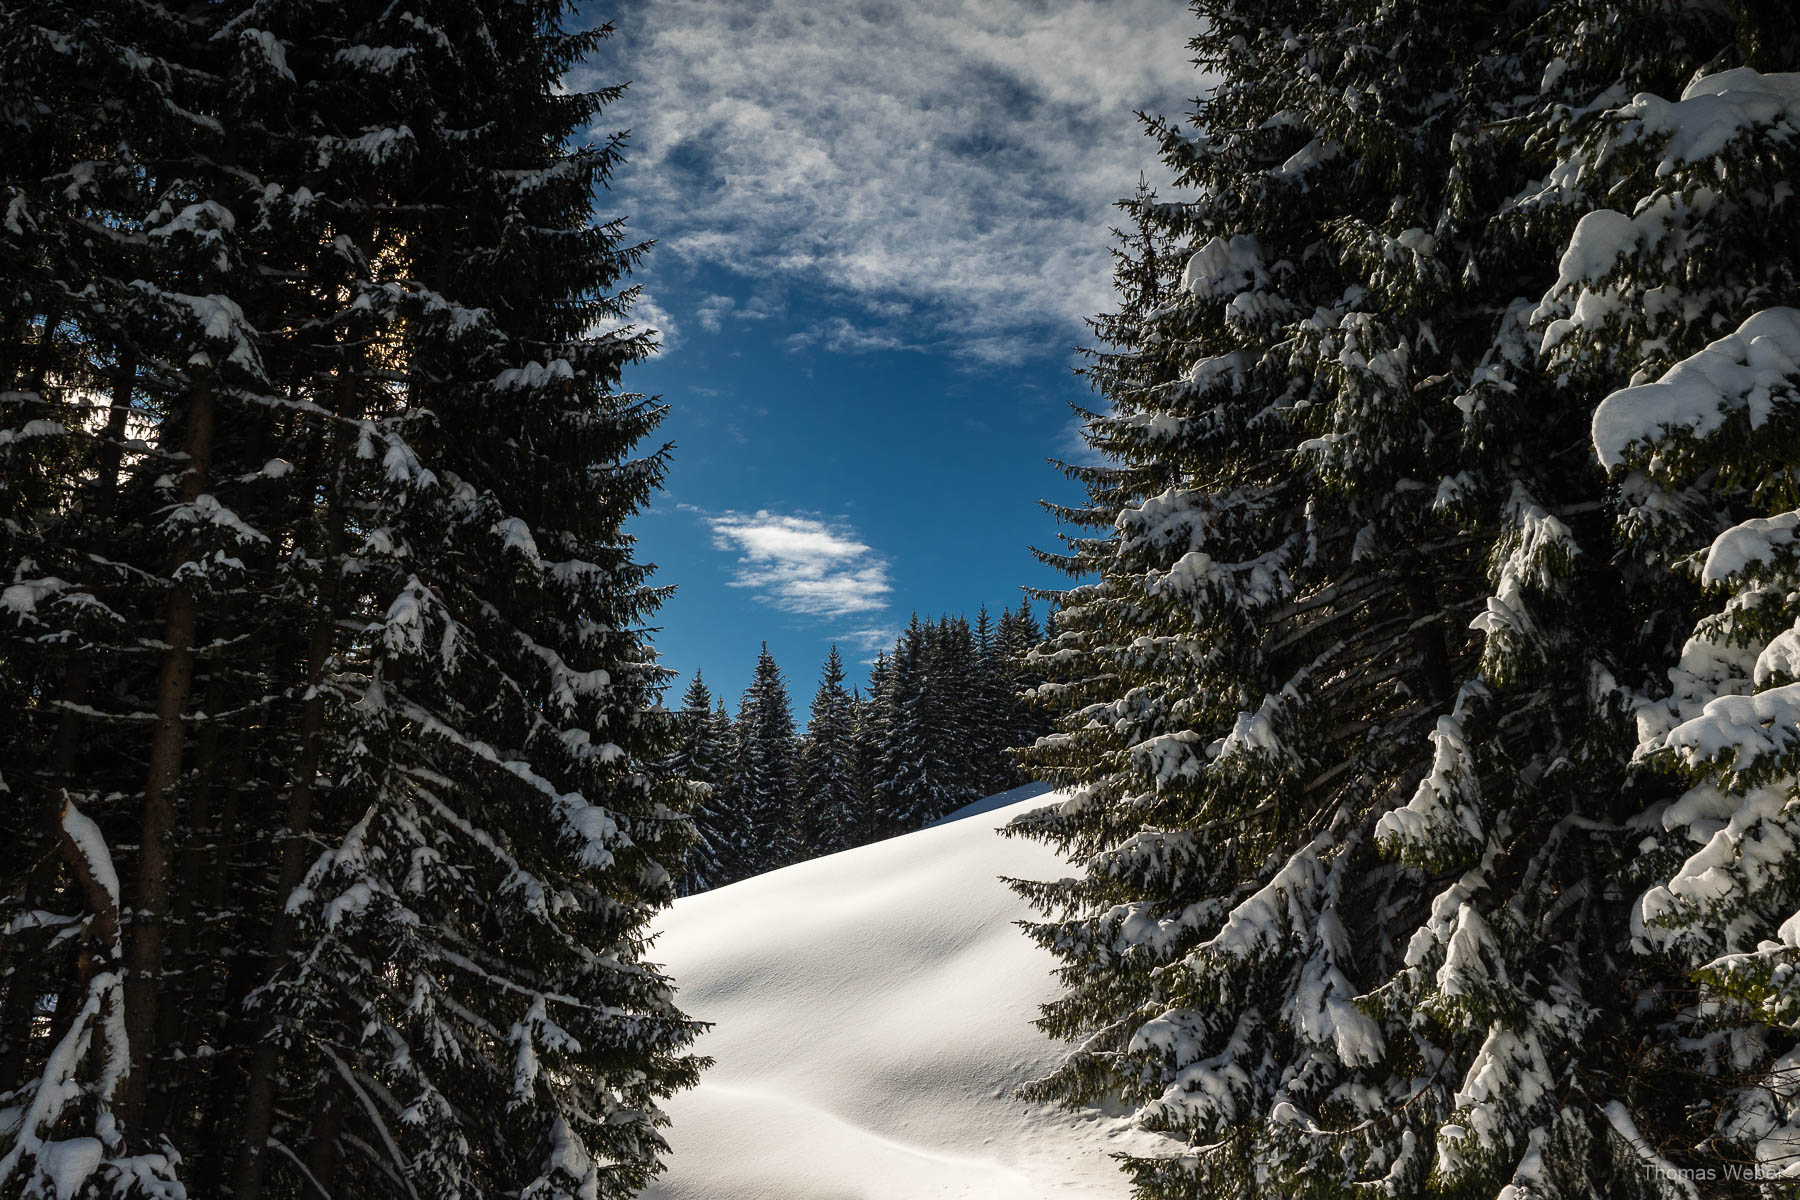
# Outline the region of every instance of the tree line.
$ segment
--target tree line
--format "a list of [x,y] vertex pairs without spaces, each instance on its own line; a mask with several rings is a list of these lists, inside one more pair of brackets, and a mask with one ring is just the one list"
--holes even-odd
[[918,829],[976,799],[1017,786],[1028,778],[1009,752],[1032,742],[1048,725],[1022,698],[1040,680],[1027,658],[1044,634],[1027,600],[993,620],[984,605],[973,623],[959,616],[924,623],[915,613],[891,649],[878,654],[870,669],[867,691],[846,689],[844,664],[835,644],[825,661],[804,729],[797,730],[785,679],[765,643],[734,720],[697,671],[676,714],[679,746],[663,769],[709,789],[695,811],[696,839],[681,887],[690,894],[793,863]]

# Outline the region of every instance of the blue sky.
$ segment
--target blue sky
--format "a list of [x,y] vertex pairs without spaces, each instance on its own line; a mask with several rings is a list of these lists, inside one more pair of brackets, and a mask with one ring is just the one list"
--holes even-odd
[[620,27],[603,56],[569,82],[633,81],[626,98],[603,115],[601,130],[631,129],[630,159],[605,202],[656,245],[643,272],[639,321],[663,332],[665,352],[627,376],[628,387],[661,395],[672,410],[661,434],[678,446],[666,492],[633,526],[642,556],[679,590],[661,614],[657,651],[685,680],[697,667],[734,709],[764,639],[783,668],[802,719],[830,643],[840,644],[855,681],[915,609],[926,615],[1016,604],[1022,585],[1056,585],[1028,548],[1054,543],[1055,524],[1036,502],[1080,495],[1044,460],[1077,452],[1068,403],[1090,397],[1070,371],[1083,317],[1108,306],[1108,206],[1157,166],[1132,110],[1181,111],[1197,83],[1184,46],[1193,18],[1173,0],[914,0],[910,3],[796,0],[651,0],[620,14],[597,4],[589,12]]

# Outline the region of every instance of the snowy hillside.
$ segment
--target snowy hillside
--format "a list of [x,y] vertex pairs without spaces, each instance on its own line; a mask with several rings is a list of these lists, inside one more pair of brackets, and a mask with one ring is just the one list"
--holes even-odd
[[1030,1024],[1040,1003],[1053,995],[1052,960],[1011,924],[1028,910],[995,876],[1055,877],[1064,867],[1045,846],[1000,838],[995,828],[1041,802],[1035,787],[969,806],[971,815],[898,838],[797,865],[681,901],[662,918],[655,954],[680,984],[683,1009],[718,1026],[697,1047],[717,1060],[698,1089],[673,1100],[670,1169],[645,1200],[909,1200],[916,1197],[979,1197],[983,1200],[1041,1200],[1045,1197],[1125,1197],[1130,1190],[1108,1151],[1150,1146],[1149,1136],[1110,1119],[1070,1115],[1012,1098],[1013,1088],[1055,1062],[1059,1051]]

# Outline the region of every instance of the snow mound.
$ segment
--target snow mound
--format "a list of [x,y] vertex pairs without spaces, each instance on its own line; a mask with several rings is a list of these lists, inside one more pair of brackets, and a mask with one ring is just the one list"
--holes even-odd
[[1012,924],[1030,912],[997,876],[1057,878],[1067,865],[1043,844],[1001,838],[995,829],[1043,800],[1028,798],[973,816],[774,872],[680,901],[660,919],[656,953],[679,984],[682,1009],[717,1026],[697,1046],[717,1061],[697,1089],[672,1099],[669,1171],[644,1194],[645,1200],[912,1200],[924,1197],[1042,1200],[1046,1197],[1127,1197],[1131,1189],[1109,1153],[1127,1149],[1141,1153],[1169,1144],[1116,1118],[1068,1113],[1014,1098],[1018,1084],[1048,1072],[1062,1052],[1031,1025],[1040,1004],[1056,994],[1052,959]]

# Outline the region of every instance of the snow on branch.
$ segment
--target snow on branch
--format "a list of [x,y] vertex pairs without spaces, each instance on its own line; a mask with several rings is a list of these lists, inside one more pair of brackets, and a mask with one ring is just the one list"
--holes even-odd
[[1677,364],[1656,381],[1625,388],[1608,395],[1595,410],[1592,425],[1593,444],[1600,463],[1610,471],[1645,460],[1668,438],[1697,442],[1715,435],[1729,422],[1741,422],[1753,431],[1766,423],[1780,404],[1794,405],[1800,397],[1800,309],[1780,307],[1760,311],[1745,320],[1736,331]]

